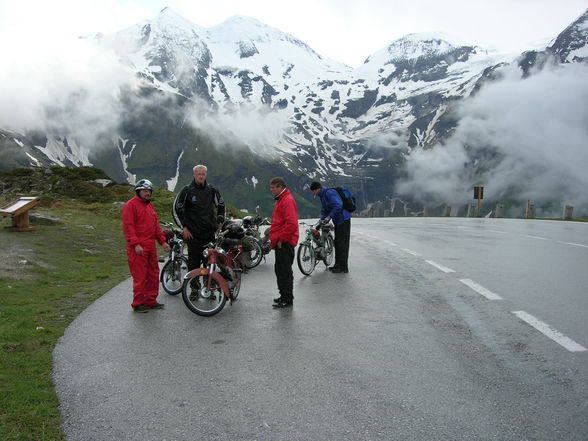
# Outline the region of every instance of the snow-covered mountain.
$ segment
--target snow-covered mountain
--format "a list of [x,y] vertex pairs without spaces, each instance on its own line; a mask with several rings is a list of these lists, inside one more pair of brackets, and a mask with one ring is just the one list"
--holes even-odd
[[[285,175],[292,187],[306,197],[304,186],[315,177],[329,183],[344,183],[351,187],[364,205],[392,194],[405,157],[413,150],[430,148],[451,134],[459,121],[452,109],[490,78],[497,67],[516,61],[517,56],[495,53],[436,34],[410,34],[368,57],[362,66],[355,69],[321,56],[300,40],[251,18],[236,16],[218,26],[204,29],[166,8],[157,17],[112,34],[100,34],[87,39],[116,54],[128,71],[140,79],[139,86],[118,92],[121,109],[119,129],[99,148],[80,146],[70,134],[56,133],[31,137],[12,133],[8,127],[0,131],[0,159],[13,158],[9,166],[52,162],[61,165],[95,164],[119,180],[133,180],[135,176],[147,176],[172,190],[189,180],[191,168],[197,161],[211,165],[211,174],[226,192],[240,199],[244,207],[253,209],[265,195],[265,186],[258,190],[256,185],[277,174]],[[556,57],[558,62],[586,62],[586,19],[586,14],[566,29],[543,54],[525,55],[518,61],[525,72],[540,58]],[[242,186],[255,189],[253,198],[240,190]]]

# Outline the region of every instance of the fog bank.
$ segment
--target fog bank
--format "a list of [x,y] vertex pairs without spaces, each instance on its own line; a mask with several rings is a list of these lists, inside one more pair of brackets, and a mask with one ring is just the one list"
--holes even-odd
[[426,204],[444,203],[473,203],[473,185],[485,185],[485,199],[502,200],[533,201],[538,207],[552,204],[558,216],[564,204],[575,205],[575,215],[588,215],[588,172],[588,65],[574,64],[550,68],[522,80],[518,68],[511,66],[506,68],[504,80],[483,87],[478,94],[464,102],[459,109],[459,124],[455,132],[446,142],[431,149],[414,151],[408,158],[406,165],[407,179],[399,183],[397,188],[400,193],[414,198]]

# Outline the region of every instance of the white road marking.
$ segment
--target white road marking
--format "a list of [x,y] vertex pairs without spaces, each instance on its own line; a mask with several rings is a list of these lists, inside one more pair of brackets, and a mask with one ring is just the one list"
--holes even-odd
[[460,283],[461,282],[486,298],[490,300],[499,300],[503,298],[497,294],[478,284],[470,279],[460,279]]
[[406,248],[402,248],[402,250],[409,254],[413,255],[414,256],[418,256],[419,254],[414,251],[411,250]]
[[581,247],[588,248],[588,245],[581,244],[568,242],[558,241],[560,243],[568,245],[576,246]]
[[524,311],[511,311],[522,320],[530,325],[542,333],[546,336],[562,346],[570,352],[576,352],[587,351],[587,349],[548,325],[529,314]]
[[521,236],[529,238],[537,239],[542,240],[547,240],[546,238],[537,236],[522,234],[521,235]]
[[431,260],[426,260],[426,262],[440,270],[446,273],[451,273],[455,272],[453,269],[446,267]]
[[389,245],[394,247],[399,246],[395,243],[390,241],[385,241],[385,243]]
[[505,231],[495,230],[489,230],[487,231],[501,234],[507,234],[509,233]]

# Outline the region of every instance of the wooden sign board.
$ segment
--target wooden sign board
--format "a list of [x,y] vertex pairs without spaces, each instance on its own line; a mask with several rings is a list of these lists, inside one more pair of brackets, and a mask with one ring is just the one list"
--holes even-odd
[[11,231],[31,231],[34,229],[29,226],[29,220],[28,211],[32,208],[40,203],[39,197],[22,197],[17,200],[0,208],[0,213],[3,217],[12,216],[12,224]]
[[480,200],[483,199],[483,195],[484,187],[482,186],[474,186],[474,199]]

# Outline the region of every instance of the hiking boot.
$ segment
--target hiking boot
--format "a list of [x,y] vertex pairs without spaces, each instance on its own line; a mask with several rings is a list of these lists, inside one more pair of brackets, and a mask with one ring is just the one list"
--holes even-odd
[[278,309],[282,308],[291,307],[293,306],[293,301],[289,301],[281,299],[282,300],[280,300],[272,305],[274,308]]
[[333,269],[331,269],[331,272],[336,273],[347,273],[349,272],[347,268],[337,267],[333,267]]
[[133,311],[139,313],[145,313],[149,312],[150,307],[149,307],[145,305],[139,305],[134,307],[133,306]]
[[161,303],[157,303],[153,305],[150,305],[149,308],[151,309],[164,309],[164,307],[165,305]]

